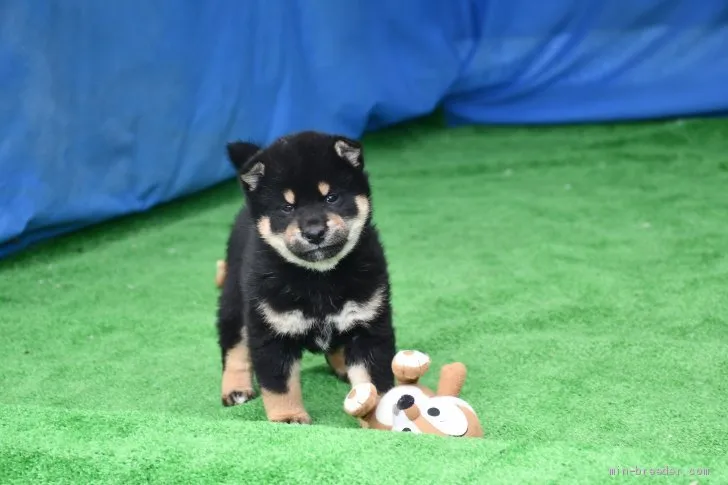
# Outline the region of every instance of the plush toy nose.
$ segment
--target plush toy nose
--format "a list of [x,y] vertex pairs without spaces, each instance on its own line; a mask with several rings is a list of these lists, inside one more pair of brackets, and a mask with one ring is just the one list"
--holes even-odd
[[404,410],[408,409],[414,405],[415,401],[415,400],[412,395],[406,394],[402,396],[401,396],[397,402],[397,408],[400,410]]

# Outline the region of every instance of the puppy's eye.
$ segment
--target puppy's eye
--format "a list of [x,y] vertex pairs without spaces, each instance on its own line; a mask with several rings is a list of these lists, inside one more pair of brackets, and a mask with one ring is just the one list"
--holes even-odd
[[294,210],[294,206],[291,204],[283,204],[285,205],[281,206],[281,211],[285,213],[289,213],[293,211]]
[[440,410],[436,408],[432,407],[434,408],[430,408],[427,410],[427,414],[433,417],[439,416],[440,414]]
[[330,194],[326,196],[326,202],[328,203],[332,203],[336,202],[339,198],[340,197],[336,194]]

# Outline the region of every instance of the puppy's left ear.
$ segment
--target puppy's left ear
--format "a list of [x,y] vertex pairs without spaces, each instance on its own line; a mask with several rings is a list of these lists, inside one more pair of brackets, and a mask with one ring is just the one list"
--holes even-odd
[[362,148],[360,143],[351,139],[345,138],[339,138],[334,144],[334,149],[337,155],[349,163],[354,167],[359,169],[363,169],[364,163]]

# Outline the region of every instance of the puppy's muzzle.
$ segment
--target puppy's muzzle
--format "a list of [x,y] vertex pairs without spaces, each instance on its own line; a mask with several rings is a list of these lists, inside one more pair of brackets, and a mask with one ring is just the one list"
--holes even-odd
[[301,225],[301,236],[309,243],[317,245],[323,242],[326,236],[327,227],[324,221],[315,220],[311,221],[307,221]]

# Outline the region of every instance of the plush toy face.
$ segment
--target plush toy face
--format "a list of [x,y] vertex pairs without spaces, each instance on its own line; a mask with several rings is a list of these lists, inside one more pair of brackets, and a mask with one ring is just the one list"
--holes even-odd
[[392,365],[399,384],[380,397],[372,384],[359,384],[353,388],[344,401],[344,407],[347,413],[360,419],[362,425],[369,428],[445,436],[462,437],[483,437],[483,432],[479,419],[471,406],[457,396],[465,378],[465,367],[458,363],[446,365],[441,370],[437,394],[421,384],[417,381],[429,368],[429,358],[420,352],[404,351],[397,355]]
[[[416,401],[409,408],[402,410],[398,407],[394,412],[392,431],[434,434],[446,436],[466,436],[469,429],[473,429],[478,426],[477,422],[470,422],[476,416],[471,407],[461,399],[453,396],[436,396],[430,398],[426,397],[418,402]],[[405,399],[405,403],[399,406],[406,406],[409,401]],[[469,411],[467,415],[465,410]]]
[[[375,414],[378,422],[385,426],[394,428],[395,424],[395,417],[400,414],[397,405],[398,401],[405,395],[412,396],[416,402],[421,402],[429,398],[419,387],[412,385],[400,385],[393,388],[382,396],[376,408]],[[367,393],[373,392],[367,387]]]

